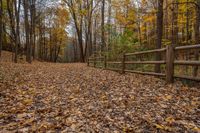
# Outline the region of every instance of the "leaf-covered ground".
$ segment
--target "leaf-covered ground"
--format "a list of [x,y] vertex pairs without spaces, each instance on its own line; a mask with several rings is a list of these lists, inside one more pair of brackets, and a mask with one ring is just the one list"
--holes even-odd
[[152,77],[130,74],[121,75],[115,72],[92,68],[88,67],[84,64],[62,64],[44,63],[36,62],[31,65],[27,64],[16,64],[8,62],[0,62],[0,132],[44,132],[48,131],[53,132],[116,132],[170,132],[200,132],[200,87],[187,87],[178,82],[173,85],[166,85],[164,80]]

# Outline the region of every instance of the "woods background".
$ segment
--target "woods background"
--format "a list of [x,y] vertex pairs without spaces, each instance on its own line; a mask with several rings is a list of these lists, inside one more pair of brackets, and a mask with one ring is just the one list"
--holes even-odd
[[[107,52],[111,58],[117,58],[122,52],[131,52],[159,48],[164,47],[167,45],[173,45],[177,46],[186,45],[199,44],[200,3],[200,0],[64,0],[60,1],[54,0],[0,0],[0,52],[3,50],[13,51],[13,61],[16,62],[26,56],[26,61],[30,63],[35,59],[53,62],[85,62],[87,58],[97,51]],[[182,56],[182,58],[190,59],[192,55],[198,58],[198,53],[188,51],[187,54]],[[154,57],[157,61],[161,59],[161,55],[158,55]],[[160,71],[158,66],[156,71]]]

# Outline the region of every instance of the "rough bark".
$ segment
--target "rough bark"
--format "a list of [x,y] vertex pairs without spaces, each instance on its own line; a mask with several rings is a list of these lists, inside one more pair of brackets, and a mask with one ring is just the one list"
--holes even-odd
[[18,50],[20,46],[20,14],[21,0],[18,0],[18,4],[16,1],[14,1],[15,9],[16,25],[16,31],[15,42],[16,40],[15,49],[15,60],[14,58],[15,63],[17,63],[18,57]]
[[[158,0],[157,3],[158,1],[157,6],[158,6],[157,9],[158,7],[157,12],[157,35],[156,44],[156,48],[159,49],[162,47],[162,43],[163,27],[163,0]],[[157,64],[155,67],[155,72],[160,73],[161,71],[160,64]],[[161,60],[161,53],[157,53],[156,58],[157,61]]]
[[172,45],[176,46],[178,43],[178,5],[177,0],[172,1],[174,2],[172,9]]
[[104,51],[105,47],[105,26],[104,28],[105,24],[104,26],[105,22],[104,24],[105,18],[105,0],[102,0],[101,14],[101,44],[102,42],[101,47],[101,51]]
[[32,53],[31,47],[32,47],[30,43],[30,27],[29,23],[28,12],[29,4],[27,0],[23,0],[24,8],[24,21],[25,25],[26,39],[26,61],[29,63],[33,62],[32,61],[31,57]]
[[76,31],[78,39],[79,44],[79,48],[81,60],[81,62],[84,62],[85,60],[84,53],[83,42],[82,37],[83,39],[83,30],[82,32],[83,24],[83,16],[77,13],[74,9],[75,4],[78,4],[78,8],[80,9],[78,9],[81,13],[82,8],[82,4],[81,2],[79,3],[74,3],[74,1],[70,0],[72,1],[65,1],[65,2],[67,5],[74,21]]
[[3,16],[3,4],[2,0],[0,0],[0,60],[1,58],[2,49],[3,41],[3,18],[2,20]]
[[[197,3],[198,6],[196,8],[196,17],[195,32],[195,42],[196,44],[200,44],[200,38],[199,40],[200,31],[199,33],[200,23],[200,0],[198,0]],[[196,66],[195,68],[194,66],[193,76],[195,76],[195,78],[198,74],[198,66]],[[199,50],[196,50],[195,53],[195,60],[199,60]]]

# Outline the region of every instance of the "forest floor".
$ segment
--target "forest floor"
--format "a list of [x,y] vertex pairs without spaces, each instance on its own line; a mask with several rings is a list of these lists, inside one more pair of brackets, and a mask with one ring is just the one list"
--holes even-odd
[[115,72],[88,67],[84,64],[60,64],[36,62],[30,65],[25,63],[16,64],[12,63],[5,59],[0,62],[0,132],[44,132],[48,131],[53,132],[113,132],[170,132],[200,132],[200,86],[194,87],[189,87],[178,81],[172,85],[167,85],[164,80],[155,77],[132,74],[126,74],[122,75]]

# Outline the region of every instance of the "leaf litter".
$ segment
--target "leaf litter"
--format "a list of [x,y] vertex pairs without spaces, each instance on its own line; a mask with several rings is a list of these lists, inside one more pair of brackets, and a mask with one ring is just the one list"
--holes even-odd
[[194,87],[189,87],[177,82],[172,85],[167,85],[164,80],[149,76],[145,76],[134,74],[126,74],[122,75],[118,73],[110,71],[88,67],[84,64],[59,64],[35,62],[31,65],[27,64],[16,64],[8,62],[0,62],[0,132],[56,132],[112,132],[116,133],[121,132],[200,132],[200,86]]

